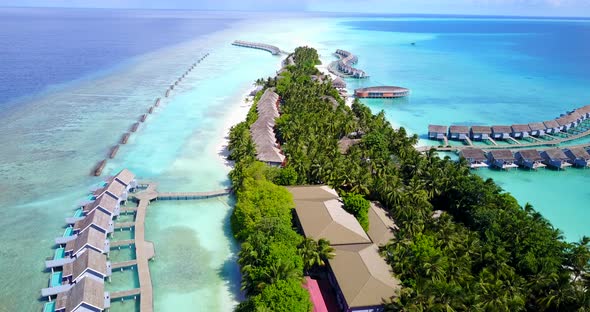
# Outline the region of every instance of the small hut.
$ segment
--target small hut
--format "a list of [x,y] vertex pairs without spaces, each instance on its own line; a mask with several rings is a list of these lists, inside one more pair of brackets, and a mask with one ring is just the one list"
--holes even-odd
[[91,227],[97,230],[106,234],[114,232],[114,223],[110,215],[107,214],[101,210],[95,209],[83,219],[75,223],[73,228],[75,234],[80,234],[87,230]]
[[532,149],[530,150],[520,150],[515,153],[515,157],[516,159],[515,163],[519,166],[525,168],[532,169],[536,169],[547,166],[543,163],[543,159],[537,150]]
[[347,86],[346,82],[342,79],[340,77],[336,77],[332,82],[332,86],[335,88],[340,89],[345,89]]
[[543,151],[540,154],[543,159],[543,163],[552,168],[559,169],[557,170],[563,169],[572,165],[568,161],[569,159],[561,149],[556,148]]
[[488,167],[486,160],[487,160],[484,152],[482,149],[468,148],[469,149],[464,149],[460,151],[460,156],[466,159],[469,163],[471,169],[477,169],[483,167]]
[[512,130],[510,126],[493,126],[491,127],[492,131],[492,136],[495,140],[496,139],[504,140],[509,138],[511,133],[512,133]]
[[537,122],[535,123],[531,123],[528,125],[531,130],[530,135],[533,136],[537,137],[545,135],[546,126],[541,122]]
[[428,128],[428,138],[432,140],[444,140],[448,131],[448,127],[440,125],[429,125]]
[[486,155],[488,159],[490,164],[494,167],[500,169],[507,170],[519,167],[515,163],[515,158],[513,154],[510,150],[493,150]]
[[68,263],[63,266],[63,280],[69,283],[75,283],[87,276],[95,278],[103,279],[111,274],[111,263],[107,260],[105,255],[93,250],[88,250],[83,253],[72,262]]
[[518,124],[510,126],[512,130],[511,135],[514,138],[521,138],[519,139],[525,138],[530,136],[530,132],[532,131],[528,124]]
[[76,237],[76,239],[66,243],[65,252],[69,257],[74,257],[86,249],[92,249],[98,252],[107,254],[110,250],[110,243],[106,238],[106,234],[95,229],[91,227]]
[[567,115],[565,115],[560,117],[555,120],[559,126],[559,128],[560,130],[565,132],[569,130],[575,126],[574,120],[573,116]]
[[347,154],[348,152],[352,146],[361,142],[361,139],[353,139],[345,137],[338,141],[338,148],[340,153],[343,154]]
[[120,215],[120,202],[119,198],[107,192],[103,194],[97,198],[92,202],[84,206],[83,210],[86,216],[94,211],[94,210],[98,209],[108,214],[112,217]]
[[108,294],[104,289],[104,283],[93,278],[85,277],[75,284],[72,287],[69,291],[62,293],[57,296],[55,306],[55,311],[61,311],[76,312],[89,311],[96,312],[103,311],[105,307],[105,301],[108,300]]
[[491,127],[487,126],[472,126],[470,132],[471,139],[474,140],[480,141],[489,139],[492,133]]
[[583,168],[590,166],[590,154],[582,147],[572,147],[564,150],[565,155],[569,158],[569,163],[577,167],[585,167]]
[[545,125],[545,133],[550,134],[554,134],[560,132],[560,127],[557,121],[555,120],[549,120],[542,123]]
[[464,140],[468,139],[469,131],[469,127],[465,126],[452,125],[454,126],[450,126],[449,133],[449,138],[453,140]]

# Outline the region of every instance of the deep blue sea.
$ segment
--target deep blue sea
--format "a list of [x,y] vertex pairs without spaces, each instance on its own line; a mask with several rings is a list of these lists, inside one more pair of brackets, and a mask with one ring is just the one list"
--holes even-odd
[[213,13],[170,11],[153,11],[93,9],[22,9],[0,8],[0,108],[21,97],[34,95],[52,86],[94,75],[139,55],[223,29],[237,18]]

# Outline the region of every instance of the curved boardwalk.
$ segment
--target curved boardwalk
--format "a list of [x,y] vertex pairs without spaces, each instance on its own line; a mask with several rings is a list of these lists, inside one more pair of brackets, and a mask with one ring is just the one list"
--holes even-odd
[[345,78],[349,77],[354,78],[368,78],[368,75],[362,70],[353,67],[352,65],[357,64],[358,58],[350,52],[345,50],[337,49],[335,54],[340,60],[333,62],[328,66],[328,70],[332,73],[338,76]]
[[282,52],[279,48],[275,46],[262,43],[251,42],[238,40],[236,40],[231,44],[235,46],[236,46],[249,48],[262,50],[270,53],[273,55],[278,55]]

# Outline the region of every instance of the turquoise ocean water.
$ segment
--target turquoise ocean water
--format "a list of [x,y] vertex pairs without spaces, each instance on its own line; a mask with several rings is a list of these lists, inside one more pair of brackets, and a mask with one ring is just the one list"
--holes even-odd
[[[43,260],[52,254],[52,240],[63,232],[63,218],[72,214],[74,206],[99,179],[88,176],[92,167],[163,91],[193,62],[205,53],[211,53],[148,120],[105,168],[107,175],[127,166],[142,178],[159,181],[161,191],[191,191],[212,190],[227,186],[228,165],[223,158],[223,141],[228,126],[241,119],[247,107],[242,98],[256,78],[273,75],[281,60],[265,52],[234,47],[229,44],[236,39],[267,42],[288,51],[305,44],[317,47],[324,62],[333,60],[332,52],[338,48],[348,49],[359,56],[359,66],[372,76],[366,81],[349,81],[349,89],[375,84],[396,84],[412,88],[412,95],[404,100],[365,101],[374,110],[384,109],[390,121],[422,136],[428,123],[510,123],[552,118],[590,99],[589,81],[583,74],[589,62],[580,63],[578,54],[566,53],[569,44],[582,53],[588,23],[581,21],[519,21],[518,32],[508,33],[503,24],[515,21],[446,19],[297,16],[265,13],[240,16],[206,32],[186,36],[119,57],[118,61],[62,76],[59,87],[46,86],[22,99],[9,112],[0,116],[1,173],[0,190],[0,262],[3,266],[0,289],[0,311],[13,311],[16,305],[22,311],[40,310],[39,289],[46,286],[49,274],[43,272]],[[240,299],[238,270],[235,260],[237,246],[228,229],[232,202],[231,197],[191,202],[159,202],[149,207],[146,223],[146,238],[155,242],[156,258],[151,264],[155,306],[158,311],[228,311]],[[565,172],[509,172],[479,171],[483,176],[492,177],[524,203],[529,201],[572,240],[587,233],[590,171],[572,170]],[[554,64],[555,52],[534,53],[547,47],[538,43],[554,27],[566,27],[569,36],[560,41],[567,59],[574,63]],[[135,287],[137,282],[133,272],[116,272],[107,288],[114,290]],[[114,305],[112,311],[134,311],[138,306],[128,302]],[[133,258],[133,253],[123,250],[112,256],[117,259]],[[146,18],[140,25],[158,26],[158,18]],[[116,239],[129,239],[133,234],[116,233]],[[206,14],[192,19],[213,18]]]

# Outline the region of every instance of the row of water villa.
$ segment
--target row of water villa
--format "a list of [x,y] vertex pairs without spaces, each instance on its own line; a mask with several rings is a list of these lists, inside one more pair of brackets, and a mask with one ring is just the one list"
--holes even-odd
[[368,78],[368,75],[362,70],[353,67],[358,61],[358,57],[354,55],[350,52],[345,50],[337,49],[335,55],[340,58],[338,61],[334,62],[328,67],[330,71],[337,76],[355,78]]
[[484,167],[491,167],[497,169],[507,170],[520,167],[525,169],[534,170],[547,167],[552,169],[561,170],[573,166],[580,168],[586,168],[590,167],[590,143],[588,147],[577,146],[561,149],[555,148],[544,150],[527,149],[512,151],[507,149],[491,150],[487,152],[482,149],[476,148],[469,148],[460,150],[460,156],[466,159],[471,169],[476,169]]
[[[90,173],[95,176],[100,176],[106,166],[108,159],[113,159],[117,154],[121,145],[127,144],[132,134],[138,131],[140,125],[146,122],[149,115],[154,113],[155,109],[159,107],[161,103],[161,98],[158,97],[145,113],[139,116],[138,121],[131,126],[129,131],[124,133],[121,137],[119,143],[113,146],[105,159],[98,162]],[[207,57],[210,56],[208,52],[194,63],[165,90],[164,97],[166,98],[170,97],[171,93],[196,67],[200,63]]]
[[56,248],[54,252],[54,256],[45,262],[45,268],[51,272],[48,287],[41,290],[41,297],[48,299],[43,308],[43,312],[64,311],[102,311],[110,307],[111,301],[132,298],[136,299],[140,294],[139,289],[110,293],[106,291],[104,282],[112,273],[116,269],[132,268],[138,265],[136,260],[114,263],[109,262],[109,254],[112,249],[135,244],[135,240],[109,241],[115,230],[135,227],[135,222],[116,222],[121,214],[135,213],[135,209],[121,208],[121,204],[126,202],[130,193],[136,189],[138,184],[133,173],[125,169],[109,179],[98,189],[92,192],[88,200],[77,209],[72,217],[66,218],[67,227],[63,235],[55,239]]
[[587,105],[562,115],[555,119],[542,122],[538,122],[527,124],[517,124],[509,126],[468,126],[454,125],[449,127],[438,125],[429,125],[428,130],[428,139],[444,141],[444,147],[447,147],[448,140],[464,141],[468,145],[473,145],[473,141],[486,141],[498,147],[497,139],[514,144],[522,144],[517,140],[527,140],[526,146],[555,145],[567,141],[573,140],[590,134],[590,126],[586,121],[590,120],[590,105]]

